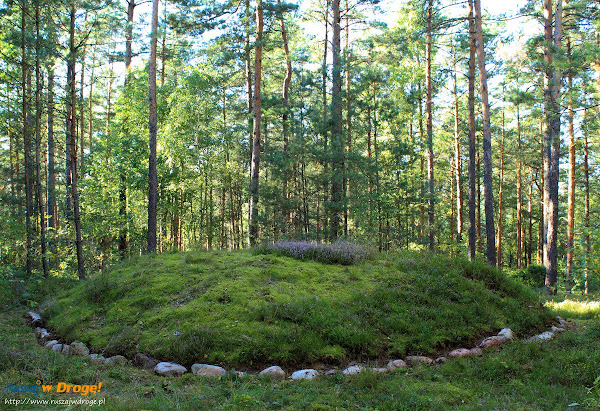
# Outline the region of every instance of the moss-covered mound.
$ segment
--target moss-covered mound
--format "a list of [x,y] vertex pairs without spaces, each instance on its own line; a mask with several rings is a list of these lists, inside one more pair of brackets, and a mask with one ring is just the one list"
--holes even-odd
[[483,264],[422,253],[408,253],[384,255],[350,266],[332,265],[273,255],[256,255],[247,251],[228,252],[214,251],[144,256],[130,260],[108,274],[103,274],[84,282],[77,282],[50,301],[44,314],[52,328],[64,338],[84,341],[96,352],[130,355],[143,351],[156,357],[189,365],[195,362],[221,363],[229,366],[250,367],[272,362],[288,365],[319,361],[336,364],[349,359],[362,360],[411,354],[433,354],[437,351],[476,343],[481,337],[507,326],[522,335],[545,327],[550,322],[550,313],[539,304],[537,296],[499,271]]

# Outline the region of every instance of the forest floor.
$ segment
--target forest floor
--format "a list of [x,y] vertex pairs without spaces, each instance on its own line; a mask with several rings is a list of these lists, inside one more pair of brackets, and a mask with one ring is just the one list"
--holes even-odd
[[[526,343],[521,340],[528,334],[524,329],[518,331],[519,340],[485,352],[483,356],[452,360],[440,365],[409,368],[385,374],[362,373],[351,377],[339,375],[325,376],[312,381],[273,380],[252,375],[241,377],[231,374],[219,379],[203,379],[188,373],[179,378],[158,376],[137,367],[96,364],[88,358],[61,355],[39,345],[31,329],[26,326],[22,317],[27,308],[6,304],[0,315],[0,379],[3,383],[0,409],[63,409],[70,405],[69,409],[98,408],[126,410],[158,409],[425,409],[496,409],[519,410],[598,409],[600,404],[600,303],[581,296],[563,295],[549,299],[515,288],[494,272],[473,275],[473,271],[487,271],[477,264],[470,272],[463,264],[436,257],[421,265],[408,258],[407,254],[393,260],[387,258],[363,263],[355,267],[331,266],[313,286],[331,292],[325,277],[336,279],[353,277],[350,288],[364,296],[375,289],[379,299],[387,300],[387,311],[379,318],[377,312],[382,306],[375,306],[367,317],[357,317],[357,312],[375,304],[372,300],[361,305],[349,294],[343,298],[343,308],[331,300],[326,307],[335,321],[317,326],[334,328],[349,315],[363,326],[370,320],[373,328],[386,324],[382,318],[393,317],[403,306],[394,307],[381,289],[368,288],[370,283],[387,284],[385,279],[400,278],[425,289],[411,273],[417,274],[427,267],[449,273],[446,279],[462,297],[455,303],[469,307],[471,300],[480,305],[482,317],[488,316],[487,310],[497,309],[497,303],[478,282],[504,290],[501,302],[511,307],[490,320],[490,328],[497,330],[497,320],[515,328],[527,325],[513,300],[525,299],[519,306],[533,307],[539,321],[558,315],[576,322],[575,328],[543,343]],[[278,296],[274,291],[288,283],[301,285],[298,290],[307,286],[301,276],[285,282],[275,267],[297,264],[290,259],[274,256],[242,254],[229,261],[226,252],[211,255],[205,254],[173,254],[149,265],[146,257],[113,271],[125,288],[108,278],[99,280],[117,290],[107,302],[90,290],[91,285],[60,286],[62,293],[54,289],[47,295],[58,295],[51,318],[73,337],[101,338],[100,328],[91,327],[98,318],[91,315],[91,323],[86,322],[82,306],[111,305],[118,312],[130,309],[129,301],[137,301],[137,321],[146,314],[139,302],[140,295],[128,295],[123,289],[135,290],[131,282],[138,277],[148,284],[154,273],[174,272],[174,267],[185,267],[198,274],[200,265],[209,263],[215,278],[233,267],[255,267],[246,273],[256,285],[264,295],[271,295],[270,305],[292,304],[285,292]],[[323,353],[344,353],[339,358],[329,357],[329,361],[343,366],[357,353],[352,344],[314,333],[311,316],[302,321],[299,316],[275,317],[270,311],[267,320],[285,330],[294,323],[299,347],[304,347],[302,335],[307,334],[320,349],[311,353],[295,349],[298,355],[314,355],[313,361],[323,361]],[[398,346],[382,345],[383,337],[375,332],[369,334],[375,347],[380,347],[391,358],[405,354],[427,353],[456,347],[441,332],[435,333],[442,348],[427,340],[423,345],[407,340]],[[446,313],[432,326],[439,327],[446,322],[462,331],[450,315],[452,299],[433,286],[439,313]],[[277,357],[284,351],[269,346],[267,365],[273,365],[278,358],[283,368],[304,365],[293,358]],[[61,384],[101,386],[99,392],[86,394],[55,392]],[[224,297],[217,292],[226,280],[203,283],[207,301]],[[221,302],[223,322],[218,326],[226,327],[228,306],[249,296],[231,292],[227,301]],[[13,392],[16,387],[33,387],[37,382],[54,387],[49,393]],[[161,316],[158,306],[166,306],[176,312],[170,291],[165,300],[148,307],[154,317]],[[307,262],[302,266],[307,278],[317,276],[323,265]],[[410,297],[413,305],[428,306],[427,293],[417,294],[413,288]],[[136,343],[152,345],[154,340],[133,328],[129,335],[137,338]],[[66,310],[85,323],[86,327],[75,327],[62,315]],[[248,307],[247,321],[255,321],[257,312],[264,313],[264,305]],[[470,273],[466,283],[451,275],[459,269]],[[477,325],[472,339],[464,338],[463,343],[476,341],[484,331]],[[358,360],[373,361],[376,351],[363,354]],[[171,322],[165,322],[159,334],[163,340]],[[229,359],[239,366],[245,358],[240,354]],[[255,281],[266,272],[269,284]],[[162,276],[164,291],[173,285]],[[193,303],[194,310],[203,310],[200,300]],[[424,307],[421,315],[413,314],[416,322],[428,312]],[[102,323],[110,328],[109,314]],[[468,288],[476,290],[476,294],[465,295]],[[351,342],[359,334],[346,336]],[[79,293],[81,298],[66,299]],[[369,273],[368,282],[361,273]],[[117,343],[114,349],[127,347]],[[547,307],[540,311],[540,301]],[[538,300],[532,305],[533,294]],[[467,314],[466,323],[473,321]]]

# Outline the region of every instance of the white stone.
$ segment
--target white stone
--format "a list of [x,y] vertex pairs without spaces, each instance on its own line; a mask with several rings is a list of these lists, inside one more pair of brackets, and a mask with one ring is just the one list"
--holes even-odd
[[302,369],[304,370],[299,370],[292,373],[291,378],[293,380],[312,380],[316,378],[320,375],[319,372],[313,369]]
[[390,371],[386,368],[378,367],[374,367],[369,370],[373,373],[386,373]]
[[56,340],[52,340],[48,342],[45,345],[46,348],[50,348],[51,349],[54,345],[58,344],[58,341]]
[[557,327],[553,325],[551,328],[551,331],[555,333],[560,332],[558,333],[563,332],[565,331],[565,329],[561,327]]
[[397,369],[408,368],[408,364],[404,361],[400,359],[396,359],[398,360],[392,360],[388,362],[387,367],[388,371],[393,371]]
[[216,377],[226,375],[227,371],[223,368],[218,366],[206,364],[193,364],[191,368],[192,373],[197,376],[208,377]]
[[180,376],[187,372],[187,369],[183,366],[178,364],[166,362],[159,362],[154,368],[154,373],[161,376]]
[[498,335],[503,341],[504,342],[509,341],[514,339],[514,335],[513,331],[509,328],[503,328],[498,334]]
[[364,371],[364,367],[360,365],[356,365],[345,368],[342,372],[343,375],[355,375],[363,371]]
[[51,347],[53,351],[61,353],[63,346],[63,344],[58,343],[56,344],[55,344]]
[[259,376],[269,376],[279,378],[285,378],[285,372],[281,367],[277,366],[272,366],[262,370],[259,374]]
[[553,338],[554,337],[554,333],[550,331],[546,331],[542,333],[534,336],[528,339],[527,342],[538,342],[547,341]]

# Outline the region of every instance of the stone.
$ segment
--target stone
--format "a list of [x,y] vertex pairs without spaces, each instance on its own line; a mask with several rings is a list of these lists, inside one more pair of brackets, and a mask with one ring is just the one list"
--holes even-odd
[[37,327],[35,332],[38,339],[42,341],[48,340],[51,335],[45,328]]
[[498,334],[498,335],[502,340],[504,342],[509,341],[514,339],[514,335],[513,331],[509,328],[503,328]]
[[553,338],[554,337],[554,333],[550,331],[546,331],[542,333],[531,337],[525,342],[540,342],[547,341]]
[[492,336],[484,339],[479,345],[479,347],[486,348],[498,347],[502,345],[504,341],[500,336]]
[[63,344],[62,348],[61,353],[66,355],[70,355],[70,345],[66,344]]
[[558,331],[558,333],[566,331],[565,330],[565,329],[561,327],[557,327],[553,325],[551,328],[551,331],[555,333],[557,333]]
[[292,373],[291,378],[293,380],[312,380],[320,376],[319,372],[313,369],[302,369],[304,370],[299,370]]
[[459,358],[472,356],[473,355],[470,349],[460,348],[459,348],[452,351],[448,354],[448,357],[455,358]]
[[342,373],[344,375],[355,375],[363,371],[364,371],[364,367],[360,365],[353,365],[355,366],[350,366],[343,370]]
[[376,374],[386,373],[390,371],[386,368],[378,367],[374,367],[369,370],[373,373]]
[[281,367],[277,366],[271,366],[261,371],[258,375],[261,376],[268,376],[276,378],[285,378],[285,372]]
[[340,374],[340,371],[337,369],[328,369],[324,374],[325,376],[329,376],[333,375]]
[[60,352],[62,351],[63,345],[64,344],[58,343],[56,344],[55,344],[51,347],[53,351],[61,353]]
[[89,354],[89,349],[83,343],[79,341],[76,341],[70,344],[70,355],[81,356],[88,356]]
[[165,362],[159,362],[154,368],[154,373],[161,376],[180,376],[187,372],[187,369],[183,366],[175,363]]
[[106,358],[100,354],[89,354],[90,359],[95,362],[101,363],[105,363],[106,362]]
[[443,356],[436,358],[434,361],[435,364],[442,364],[446,362],[447,360],[447,358]]
[[25,314],[25,318],[29,321],[30,326],[39,326],[43,325],[43,321],[41,316],[39,314],[32,311],[30,311]]
[[127,359],[123,356],[119,355],[115,355],[106,359],[106,364],[115,365],[124,365],[127,363]]
[[139,353],[137,353],[134,357],[134,363],[139,366],[143,367],[144,369],[151,370],[159,363],[159,361],[146,355]]
[[245,372],[241,371],[232,371],[232,373],[236,375],[238,378],[242,378],[247,376],[249,375]]
[[428,357],[424,356],[409,356],[405,358],[406,364],[407,362],[410,366],[414,366],[420,364],[430,365],[434,363],[434,360]]
[[397,369],[399,369],[408,368],[408,364],[404,361],[400,359],[396,359],[398,360],[392,360],[388,362],[387,366],[386,366],[389,371],[393,371]]
[[483,354],[483,350],[481,348],[477,347],[470,349],[471,355],[476,356],[482,356]]
[[48,341],[45,345],[46,348],[48,348],[52,349],[53,346],[57,344],[58,344],[58,340],[50,340],[52,341]]
[[192,373],[196,376],[207,377],[217,377],[226,375],[227,371],[223,368],[219,366],[212,365],[206,364],[193,364],[191,368]]

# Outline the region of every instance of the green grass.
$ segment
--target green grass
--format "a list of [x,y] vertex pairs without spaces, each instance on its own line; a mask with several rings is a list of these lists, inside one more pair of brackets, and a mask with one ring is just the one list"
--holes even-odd
[[130,358],[137,352],[148,353],[160,359],[174,361],[189,366],[197,361],[253,370],[275,363],[284,366],[307,366],[317,362],[340,366],[351,360],[364,361],[417,354],[434,355],[449,349],[477,344],[482,337],[507,326],[523,336],[545,328],[553,317],[540,303],[536,295],[500,272],[485,265],[424,253],[405,253],[385,255],[350,266],[325,264],[275,255],[256,255],[248,251],[229,252],[213,251],[145,256],[132,259],[109,273],[96,276],[85,282],[75,282],[44,304],[44,316],[53,330],[68,340],[82,340],[94,351],[107,355],[122,354]]

